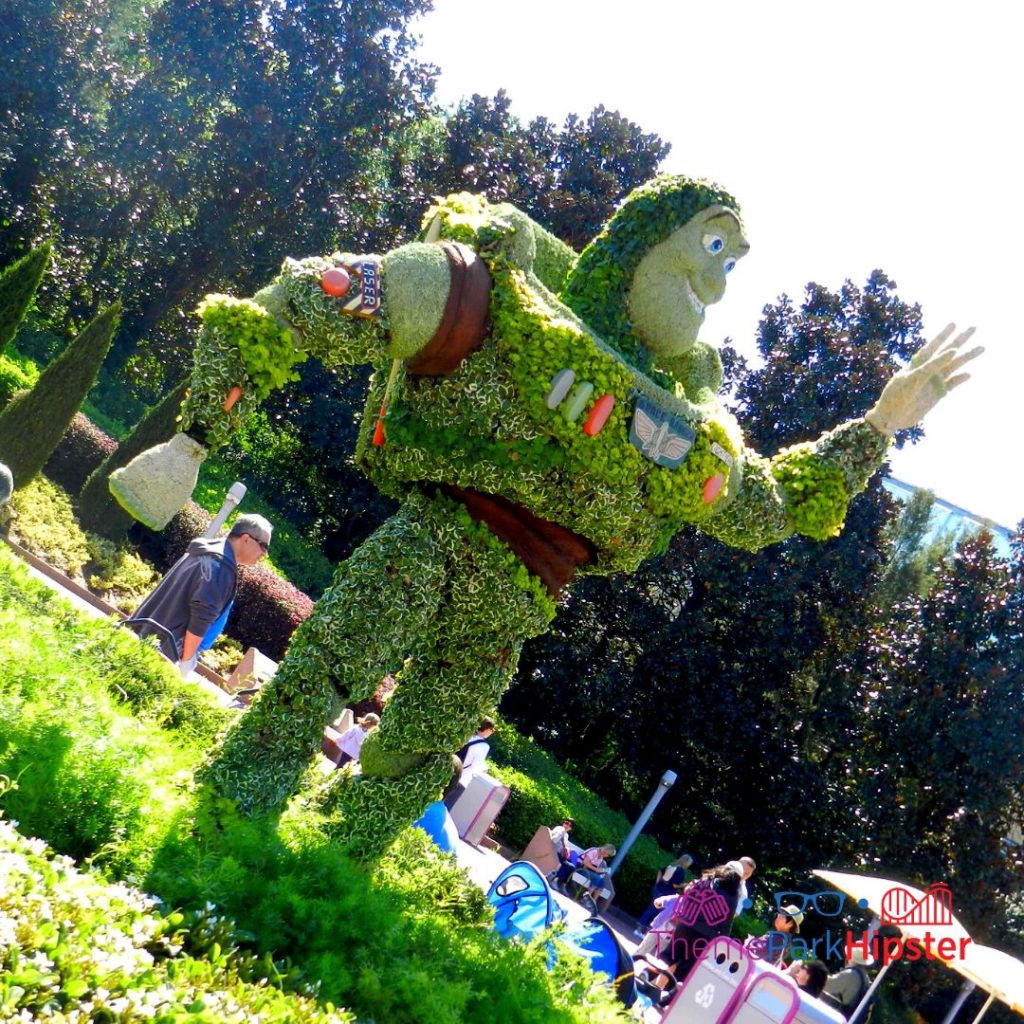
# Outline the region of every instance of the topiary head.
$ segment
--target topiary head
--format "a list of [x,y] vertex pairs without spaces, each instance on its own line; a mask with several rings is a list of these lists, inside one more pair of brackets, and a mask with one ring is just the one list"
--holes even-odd
[[726,275],[749,248],[739,216],[739,208],[732,196],[712,183],[664,174],[637,188],[624,201],[596,239],[583,252],[568,279],[561,298],[602,337],[640,368],[648,368],[655,354],[667,357],[682,355],[696,340],[706,305],[718,301],[724,293]]

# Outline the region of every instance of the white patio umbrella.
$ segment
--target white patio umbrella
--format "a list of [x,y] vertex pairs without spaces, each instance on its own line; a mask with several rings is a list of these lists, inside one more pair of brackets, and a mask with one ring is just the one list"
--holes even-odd
[[[966,984],[942,1024],[950,1024],[974,987],[979,986],[990,995],[972,1024],[978,1024],[996,998],[1024,1016],[1024,963],[1001,951],[974,943],[964,926],[953,916],[940,892],[926,891],[889,879],[824,870],[814,870],[814,874],[898,926],[904,937],[929,943],[935,957],[966,979]],[[858,1008],[850,1018],[849,1024],[856,1024],[862,1009],[876,990],[891,964],[884,964]]]
[[966,979],[972,990],[975,985],[989,992],[989,997],[975,1019],[975,1024],[985,1015],[994,1000],[998,999],[1016,1013],[1024,1015],[1024,963],[1005,952],[986,946],[972,943],[967,949],[963,959],[952,962],[948,965]]

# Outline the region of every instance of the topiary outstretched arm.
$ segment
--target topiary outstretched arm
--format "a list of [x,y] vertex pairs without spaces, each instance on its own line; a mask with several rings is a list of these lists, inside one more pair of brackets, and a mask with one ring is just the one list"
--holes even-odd
[[461,245],[412,243],[381,257],[344,254],[298,261],[288,259],[274,282],[251,299],[209,295],[198,309],[202,324],[195,351],[189,395],[183,406],[182,426],[186,434],[145,453],[110,477],[111,493],[128,512],[154,529],[160,529],[188,499],[207,449],[225,444],[245,418],[271,393],[296,377],[294,367],[311,354],[328,366],[407,359],[411,373],[449,373],[484,337],[490,277],[472,251]]
[[440,246],[417,244],[402,247],[385,257],[336,254],[330,257],[286,260],[277,279],[253,298],[241,300],[221,295],[209,295],[198,309],[202,325],[195,352],[190,394],[183,408],[184,428],[210,448],[227,442],[240,424],[271,393],[297,377],[294,367],[311,354],[330,367],[380,361],[382,357],[409,359],[427,345],[440,325],[452,283],[448,260]]
[[850,499],[865,488],[869,479],[884,461],[893,433],[916,425],[943,396],[970,377],[961,369],[984,350],[980,347],[960,352],[973,333],[973,328],[952,337],[955,329],[952,323],[915,355],[908,366],[895,374],[885,387],[877,403],[862,418],[851,421],[822,436],[818,441],[786,448],[770,460],[745,452],[737,495],[721,515],[705,523],[707,531],[732,545],[754,550],[797,532],[821,541],[837,535],[842,528]]
[[770,460],[750,450],[745,450],[729,487],[736,487],[735,496],[720,514],[701,524],[704,530],[730,545],[753,551],[784,539],[795,532],[820,540],[838,535],[842,528],[850,500],[864,489],[868,481],[884,461],[889,441],[862,418],[848,422],[825,434],[817,441],[785,448]]

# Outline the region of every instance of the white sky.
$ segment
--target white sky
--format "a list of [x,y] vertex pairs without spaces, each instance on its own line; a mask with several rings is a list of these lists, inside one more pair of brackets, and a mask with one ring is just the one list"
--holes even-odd
[[928,416],[926,440],[892,458],[894,475],[1003,525],[1014,526],[1024,515],[1024,467],[1019,453],[1024,416],[1020,241],[1024,233],[1024,162],[1021,158],[1023,7],[1009,0],[974,0],[970,3],[862,0],[856,4],[822,0],[719,0],[699,6],[680,0],[517,0],[435,0],[435,11],[420,21],[421,58],[440,65],[439,98],[450,105],[475,92],[490,96],[505,88],[521,121],[543,114],[559,123],[569,111],[584,116],[601,103],[673,145],[663,170],[714,179],[738,197],[753,250],[734,271],[723,303],[709,308],[702,338],[715,344],[728,335],[749,355],[762,307],[785,291],[798,303],[811,279],[836,290],[847,277],[860,287],[879,266],[896,282],[902,300],[921,303],[929,337],[950,321],[979,329],[975,340],[987,346],[972,378]]

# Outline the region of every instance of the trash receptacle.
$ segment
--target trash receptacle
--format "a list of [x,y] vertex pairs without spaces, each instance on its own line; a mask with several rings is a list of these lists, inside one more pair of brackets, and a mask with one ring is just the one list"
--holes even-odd
[[748,978],[755,972],[754,958],[737,942],[727,937],[718,937],[710,940],[685,980],[681,982],[662,1019],[661,1024],[724,1024],[743,996]]
[[451,809],[451,815],[459,834],[467,842],[477,846],[481,843],[488,829],[508,800],[510,793],[509,788],[484,772],[472,777],[465,789]]

